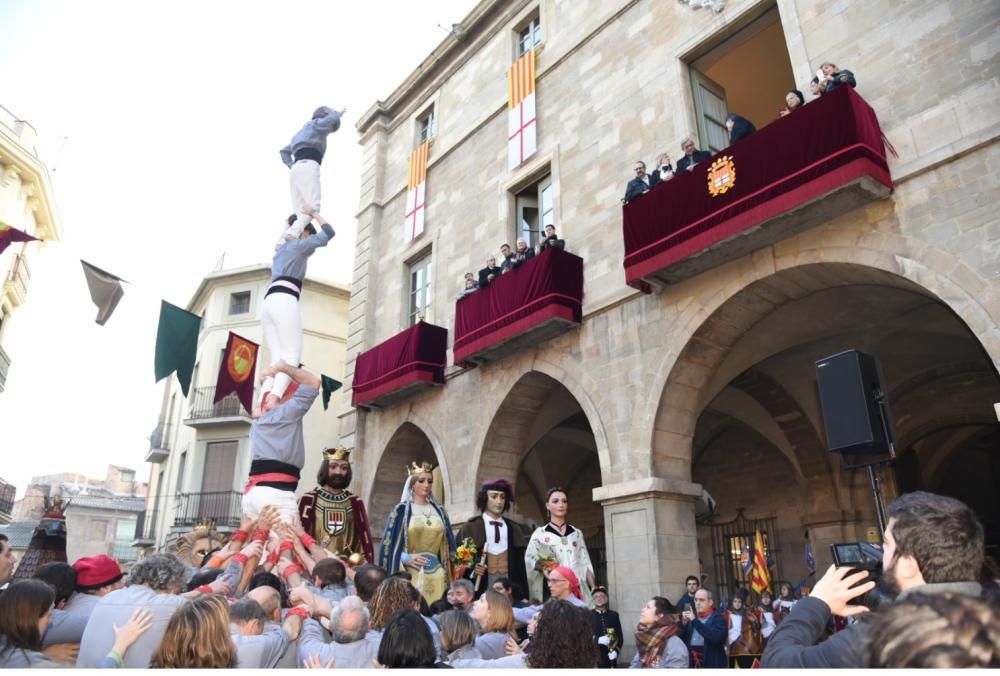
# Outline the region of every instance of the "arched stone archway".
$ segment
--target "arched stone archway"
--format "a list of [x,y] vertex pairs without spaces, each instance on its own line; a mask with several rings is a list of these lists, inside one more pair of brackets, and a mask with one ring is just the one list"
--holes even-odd
[[[781,515],[781,528],[797,538],[787,554],[796,560],[790,567],[790,578],[804,573],[803,549],[806,529],[820,565],[828,558],[824,543],[863,538],[874,521],[870,500],[856,472],[845,472],[839,457],[828,452],[815,383],[814,361],[851,347],[874,354],[882,363],[891,405],[898,403],[897,428],[904,440],[923,436],[959,423],[986,423],[1000,391],[995,363],[984,344],[992,339],[990,330],[983,341],[941,297],[902,275],[852,263],[813,263],[778,270],[747,285],[717,305],[695,329],[670,366],[654,418],[650,459],[652,476],[692,479],[704,485],[728,515],[753,505],[764,515]],[[917,453],[925,463],[941,463],[941,454],[922,446]],[[777,485],[781,492],[798,494],[796,499],[760,500]],[[766,462],[747,457],[744,447],[757,447],[759,456],[773,458]],[[743,444],[733,430],[749,424],[751,433]],[[718,475],[723,469],[737,478],[736,489]],[[769,481],[769,474],[784,477],[777,484]],[[696,467],[707,458],[717,459],[706,467]],[[894,491],[892,472],[888,473],[889,493]]]
[[533,528],[546,523],[545,504],[548,488],[558,486],[566,492],[570,504],[569,521],[583,532],[598,576],[604,575],[604,515],[601,505],[592,501],[593,490],[602,483],[602,466],[596,429],[601,421],[593,422],[581,403],[565,385],[551,376],[535,369],[521,375],[510,388],[497,409],[485,433],[477,467],[477,484],[487,479],[504,478],[514,483],[517,498],[513,517],[524,524],[527,536]]

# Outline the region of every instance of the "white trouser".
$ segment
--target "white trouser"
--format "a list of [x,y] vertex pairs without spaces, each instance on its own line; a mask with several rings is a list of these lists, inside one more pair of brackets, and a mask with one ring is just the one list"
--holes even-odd
[[[267,295],[262,305],[261,320],[265,344],[269,352],[272,365],[282,360],[293,367],[298,367],[301,361],[303,334],[302,318],[299,301],[293,295],[279,292]],[[266,379],[261,392],[269,390],[280,399],[291,381],[286,373],[277,373],[269,389],[270,379]]]
[[284,523],[290,524],[294,522],[294,517],[298,511],[298,507],[294,492],[282,490],[268,486],[255,486],[243,495],[241,505],[242,513],[256,520],[264,507],[271,505],[278,508],[281,514],[281,518]]
[[310,206],[314,211],[319,212],[321,199],[320,170],[320,164],[313,160],[301,160],[294,162],[290,170],[290,190],[292,210],[299,216],[293,226],[299,228],[295,236],[300,235],[306,225],[310,223],[311,217],[302,212],[303,206]]

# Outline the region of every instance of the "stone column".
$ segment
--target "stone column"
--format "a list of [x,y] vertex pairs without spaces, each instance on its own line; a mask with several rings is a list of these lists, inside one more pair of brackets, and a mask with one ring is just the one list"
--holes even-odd
[[637,623],[640,608],[652,597],[659,595],[675,601],[683,594],[685,577],[700,572],[694,506],[694,498],[702,494],[702,486],[688,481],[648,477],[595,488],[592,497],[604,507],[608,579],[611,607],[620,613],[625,636],[620,665],[634,654],[634,638],[632,631]]

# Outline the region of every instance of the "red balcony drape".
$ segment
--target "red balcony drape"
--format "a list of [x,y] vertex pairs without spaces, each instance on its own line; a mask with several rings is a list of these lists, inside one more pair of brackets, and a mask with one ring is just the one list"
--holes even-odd
[[420,321],[420,322],[357,356],[352,388],[352,404],[356,406],[369,403],[414,383],[443,384],[447,349],[447,329]]
[[[659,185],[623,208],[626,283],[641,289],[642,277],[674,264],[728,238],[796,208],[865,175],[892,189],[892,183],[885,155],[882,132],[873,109],[851,87],[843,86],[770,124],[687,171]],[[713,196],[708,188],[710,167],[722,156],[731,156],[735,172],[734,186],[722,195]]]
[[580,323],[582,315],[583,277],[583,258],[559,249],[549,248],[512,271],[496,279],[488,286],[457,301],[455,325],[454,361],[460,364],[481,351],[501,343],[551,319],[561,319],[567,322]]

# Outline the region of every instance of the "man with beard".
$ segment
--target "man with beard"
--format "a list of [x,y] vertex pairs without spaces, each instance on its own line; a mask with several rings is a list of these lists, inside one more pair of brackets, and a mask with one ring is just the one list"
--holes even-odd
[[324,450],[323,459],[317,474],[318,487],[302,496],[298,503],[300,519],[307,534],[315,538],[319,544],[354,566],[374,561],[372,538],[364,503],[360,498],[346,490],[352,479],[350,451],[342,447]]
[[[920,491],[902,495],[889,504],[885,511],[889,521],[884,536],[881,586],[889,595],[902,599],[912,593],[929,594],[952,594],[980,597],[984,592],[978,581],[984,558],[984,531],[974,512],[963,503],[952,498]],[[869,612],[865,606],[847,604],[850,600],[873,589],[875,581],[861,582],[869,575],[865,571],[849,574],[852,569],[831,567],[815,585],[810,596],[800,599],[771,636],[763,656],[763,668],[846,668],[867,666],[866,653],[870,628],[864,618],[817,645],[824,633],[831,615],[846,617]]]
[[466,572],[466,577],[474,581],[476,598],[485,590],[493,588],[493,584],[500,578],[508,578],[514,587],[522,593],[528,589],[524,557],[527,544],[522,531],[516,523],[503,516],[513,501],[513,487],[508,480],[500,479],[484,482],[477,495],[477,504],[480,514],[471,518],[462,527],[456,541],[460,543],[469,538],[475,543],[477,554],[477,563]]

